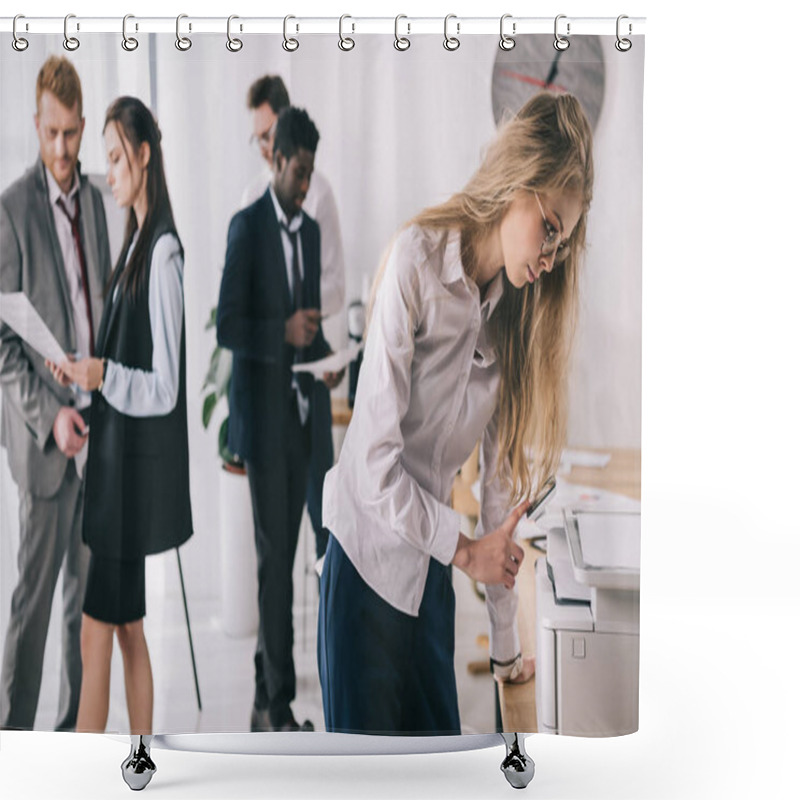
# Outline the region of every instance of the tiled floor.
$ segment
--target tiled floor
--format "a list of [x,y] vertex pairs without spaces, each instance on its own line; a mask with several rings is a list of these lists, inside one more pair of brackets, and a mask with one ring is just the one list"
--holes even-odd
[[[231,638],[222,631],[220,599],[188,599],[203,711],[198,710],[182,601],[178,593],[164,598],[148,596],[148,614],[144,621],[155,681],[154,731],[158,733],[227,732],[248,731],[253,694],[253,657],[256,637]],[[463,733],[494,731],[494,682],[488,674],[472,675],[467,672],[467,662],[486,659],[486,652],[476,644],[476,637],[489,629],[485,607],[474,593],[470,581],[459,571],[454,569],[454,585],[457,599],[456,672]],[[321,695],[316,662],[317,579],[311,571],[312,533],[305,518],[295,568],[295,659],[297,678],[297,699],[293,706],[297,720],[310,719],[318,730],[324,730]],[[60,604],[55,604],[45,659],[44,677],[35,726],[37,730],[51,730],[56,713],[60,648],[58,629]],[[121,659],[116,645],[112,662],[112,685],[108,732],[126,732],[128,727]]]

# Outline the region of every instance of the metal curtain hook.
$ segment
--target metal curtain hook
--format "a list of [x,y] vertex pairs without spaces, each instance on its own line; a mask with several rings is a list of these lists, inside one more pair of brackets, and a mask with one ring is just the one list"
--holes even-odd
[[[617,18],[616,29],[616,36],[617,40],[615,44],[616,49],[621,52],[626,52],[631,49],[632,43],[630,39],[622,38],[620,34],[621,25],[621,21],[625,19],[630,19],[625,15],[621,15]],[[632,34],[632,25],[628,22],[628,34]]]
[[[29,45],[28,40],[19,36],[17,32],[17,24],[19,19],[25,19],[24,15],[18,14],[13,19],[12,32],[13,36],[12,43],[12,47],[19,52],[26,50]],[[27,22],[26,24],[26,31],[27,29]]]
[[[407,19],[407,16],[400,14],[395,19],[395,38],[394,47],[399,51],[403,51],[408,50],[411,45],[410,39],[405,37],[400,37],[399,32],[399,21],[402,19]],[[407,31],[410,35],[410,23],[407,23]]]
[[[444,48],[451,52],[457,50],[460,46],[460,40],[455,36],[450,36],[448,32],[449,22],[452,19],[457,19],[456,14],[449,14],[445,17],[444,24],[444,40],[443,44]],[[460,33],[460,22],[456,22],[456,34]]]
[[[561,36],[558,29],[559,24],[559,20],[568,18],[564,14],[556,15],[554,26],[555,39],[553,45],[556,50],[560,51],[564,51],[569,48],[570,43],[568,39]],[[568,21],[567,26],[567,36],[570,36],[570,24]]]
[[[504,29],[504,24],[506,19],[512,19],[512,14],[505,14],[501,17],[500,24],[500,39],[499,46],[503,51],[508,51],[514,48],[516,43],[514,38],[505,34]],[[516,33],[516,24],[512,21],[512,33]]]
[[[64,19],[64,36],[63,47],[70,52],[77,50],[80,45],[80,41],[75,37],[71,37],[68,32],[68,26],[69,20],[75,18],[75,14],[67,14]],[[79,24],[76,29],[79,29]]]
[[[180,28],[181,20],[188,18],[188,14],[179,14],[176,19],[176,38],[175,45],[178,50],[184,52],[191,48],[192,42],[190,38],[181,35]],[[191,22],[189,25],[189,29],[191,32]]]
[[284,19],[283,28],[283,41],[282,45],[284,50],[288,52],[293,52],[299,48],[299,41],[295,38],[288,37],[288,26],[289,20],[293,20],[297,18],[291,15],[287,15]]
[[[127,20],[136,18],[132,14],[128,14],[123,17],[122,30],[122,40],[121,45],[124,50],[131,52],[137,49],[139,44],[137,39],[133,37],[129,37],[127,34]],[[138,30],[138,24],[135,24],[135,30]]]
[[[338,45],[341,50],[346,52],[352,50],[355,46],[355,42],[353,38],[349,37],[344,37],[343,32],[343,26],[344,20],[348,19],[352,20],[352,17],[348,14],[340,16],[339,25],[339,40]],[[355,33],[355,24],[353,21],[352,26],[352,33]]]
[[232,15],[228,17],[227,24],[227,35],[226,48],[231,52],[238,52],[242,49],[243,45],[242,41],[240,39],[232,37],[231,32],[231,22],[235,19],[239,19],[238,15]]

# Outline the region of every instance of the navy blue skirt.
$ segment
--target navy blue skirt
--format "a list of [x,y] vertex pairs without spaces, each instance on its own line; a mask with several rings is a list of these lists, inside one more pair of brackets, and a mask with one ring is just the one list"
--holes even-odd
[[326,728],[330,732],[400,735],[460,735],[460,724],[454,666],[455,601],[450,568],[431,558],[419,616],[412,617],[388,604],[365,583],[334,536],[330,534],[320,586],[318,642],[318,660]]

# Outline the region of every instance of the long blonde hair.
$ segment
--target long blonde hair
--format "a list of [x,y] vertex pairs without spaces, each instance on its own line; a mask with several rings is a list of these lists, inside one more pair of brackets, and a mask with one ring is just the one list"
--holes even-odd
[[[474,254],[475,246],[499,224],[519,191],[578,193],[583,211],[569,239],[569,254],[564,263],[543,274],[532,284],[516,290],[503,274],[504,292],[489,324],[500,362],[498,456],[496,467],[514,503],[538,489],[556,471],[566,436],[567,386],[569,359],[575,329],[578,300],[578,266],[585,247],[586,215],[591,201],[593,181],[592,137],[590,125],[577,99],[571,95],[540,92],[502,126],[479,167],[462,191],[437,206],[427,208],[406,224],[436,230],[458,229],[461,233],[463,263],[466,274],[474,280],[476,268]],[[384,269],[386,253],[373,290],[373,298]],[[530,465],[531,457],[534,464],[532,480]]]

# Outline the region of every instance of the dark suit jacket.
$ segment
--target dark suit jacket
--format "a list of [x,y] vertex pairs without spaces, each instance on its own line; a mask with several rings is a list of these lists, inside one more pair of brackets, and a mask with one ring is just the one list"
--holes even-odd
[[[293,310],[280,229],[271,196],[268,190],[262,197],[235,215],[230,223],[225,264],[217,312],[217,336],[219,345],[233,351],[233,366],[229,396],[228,447],[242,459],[261,463],[283,448],[283,433],[293,396],[291,367],[295,360],[295,349],[285,342],[285,325]],[[303,308],[320,308],[320,232],[316,222],[302,211],[304,217],[300,232],[303,262]],[[306,375],[302,377],[304,391],[310,399],[309,422],[313,441],[322,434],[323,399],[328,396],[328,388]],[[315,338],[302,352],[302,361],[314,361],[327,355],[331,350],[320,329]]]
[[[0,292],[24,292],[66,353],[76,350],[76,338],[69,289],[48,191],[44,164],[40,160],[0,196]],[[7,450],[11,474],[21,490],[43,497],[51,497],[59,490],[69,461],[58,449],[51,434],[56,415],[61,407],[74,403],[74,395],[69,388],[60,387],[44,364],[44,359],[5,325],[0,325],[0,383],[3,395],[0,441]],[[86,258],[93,317],[96,329],[103,311],[103,292],[111,271],[111,265],[105,215],[101,193],[79,172],[82,239]]]

